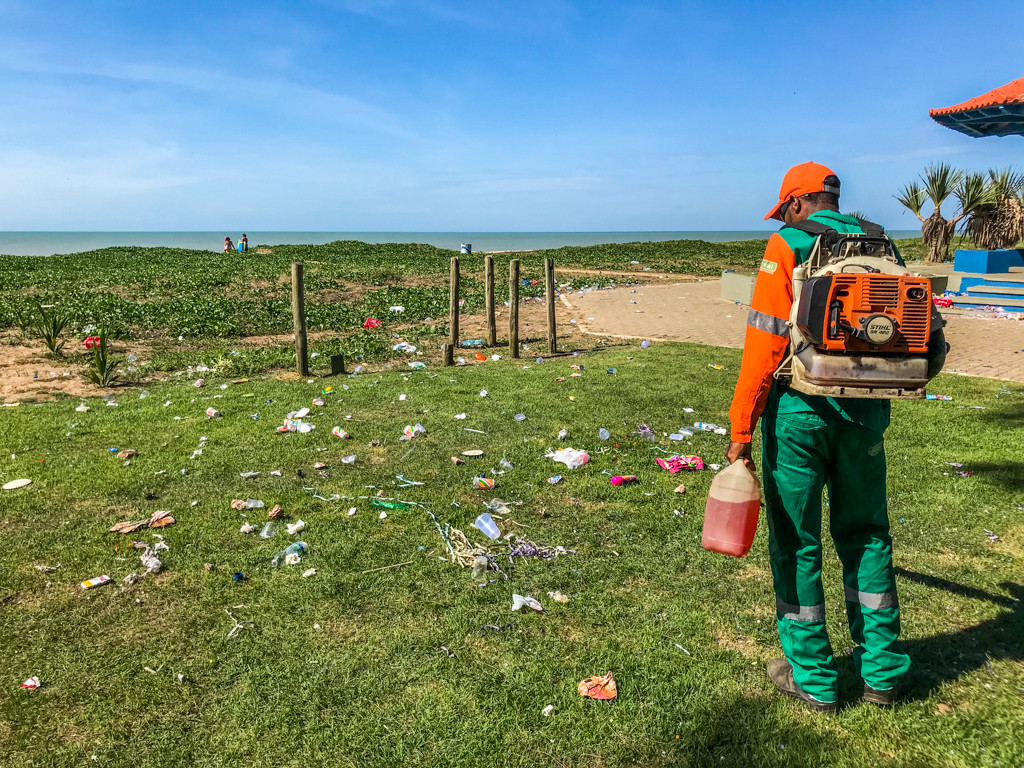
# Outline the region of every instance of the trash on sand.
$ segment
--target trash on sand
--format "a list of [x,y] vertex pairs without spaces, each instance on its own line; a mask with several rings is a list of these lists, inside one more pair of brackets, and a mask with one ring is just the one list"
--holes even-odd
[[554,705],[547,705],[542,711],[542,716],[547,717],[551,715],[554,709]]
[[6,483],[2,486],[3,490],[12,490],[28,486],[32,483],[31,479],[24,478],[22,479],[17,479]]
[[534,611],[543,612],[543,608],[539,602],[530,596],[524,596],[517,594],[513,594],[512,597],[513,600],[512,611],[518,611],[524,606],[533,609]]
[[499,528],[489,513],[481,513],[474,522],[473,526],[479,530],[492,540],[498,539],[501,535]]
[[609,700],[617,697],[617,686],[611,671],[606,676],[594,676],[581,681],[578,685],[578,691],[581,696],[599,700]]
[[110,577],[106,575],[101,575],[101,576],[81,582],[81,587],[87,590],[110,583]]
[[638,483],[638,478],[634,475],[628,475],[626,476],[615,476],[611,477],[611,484],[614,486],[628,485]]
[[289,535],[293,535],[305,529],[305,525],[304,521],[300,519],[293,523],[285,525]]
[[32,676],[23,682],[20,686],[21,689],[27,689],[31,690],[38,689],[41,685],[40,679],[36,676]]
[[309,549],[308,545],[304,542],[295,542],[292,544],[275,554],[271,561],[271,567],[279,567],[283,562],[287,562],[289,557],[293,555],[300,559],[295,559],[288,564],[297,563],[301,558]]
[[475,477],[473,481],[475,490],[486,490],[493,489],[495,485],[495,479],[484,477]]
[[682,456],[676,455],[667,459],[657,458],[656,462],[660,467],[673,474],[677,473],[683,470],[704,470],[704,464],[701,458],[697,456]]
[[565,448],[544,455],[552,459],[557,462],[563,463],[570,469],[576,469],[588,463],[590,458],[586,451],[572,448]]
[[466,348],[480,348],[484,346],[484,342],[483,339],[468,339],[461,342],[461,347]]
[[562,604],[566,604],[569,602],[569,598],[565,595],[557,591],[551,591],[553,592],[548,592],[548,596],[554,601]]
[[153,550],[147,547],[140,557],[142,564],[146,569],[148,573],[157,573],[162,569],[163,565]]

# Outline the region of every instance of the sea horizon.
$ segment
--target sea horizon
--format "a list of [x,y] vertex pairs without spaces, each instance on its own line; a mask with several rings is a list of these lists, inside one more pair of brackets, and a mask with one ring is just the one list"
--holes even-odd
[[[292,244],[322,244],[340,240],[356,240],[369,243],[420,243],[458,251],[462,244],[469,244],[474,252],[517,251],[537,250],[564,247],[689,239],[722,242],[768,238],[773,230],[646,231],[466,232],[440,232],[410,231],[406,232],[284,231],[247,232],[250,247]],[[77,253],[115,246],[172,247],[221,252],[225,235],[236,244],[242,232],[204,231],[12,231],[0,232],[0,255],[33,256]],[[890,234],[896,238],[920,236],[918,230],[893,230]]]

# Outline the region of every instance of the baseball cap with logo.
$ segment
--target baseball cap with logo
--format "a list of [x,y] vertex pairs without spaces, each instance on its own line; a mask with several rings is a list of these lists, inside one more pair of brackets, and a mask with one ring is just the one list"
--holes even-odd
[[[780,210],[784,204],[794,198],[813,193],[824,192],[839,195],[840,191],[838,178],[834,172],[826,166],[812,162],[806,162],[792,167],[785,175],[780,189],[778,202],[764,218],[765,220],[774,218],[781,220]],[[834,183],[828,184],[830,175],[834,179]]]

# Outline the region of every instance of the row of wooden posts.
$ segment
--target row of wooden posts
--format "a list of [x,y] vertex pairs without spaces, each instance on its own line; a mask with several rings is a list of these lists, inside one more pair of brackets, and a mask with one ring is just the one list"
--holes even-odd
[[[293,321],[296,349],[297,371],[302,376],[309,376],[307,335],[305,319],[303,277],[303,263],[295,262],[291,268]],[[450,284],[449,335],[448,341],[442,348],[444,366],[454,366],[455,351],[460,345],[459,319],[460,315],[460,257],[451,257]],[[509,313],[508,346],[510,356],[517,359],[520,355],[519,332],[520,259],[512,259],[509,264]],[[484,255],[486,333],[485,346],[494,347],[498,345],[495,310],[494,267],[493,256]],[[549,258],[544,260],[545,290],[547,313],[547,346],[549,354],[556,352],[555,298],[554,261]],[[344,373],[344,362],[342,354],[331,357],[332,374]]]

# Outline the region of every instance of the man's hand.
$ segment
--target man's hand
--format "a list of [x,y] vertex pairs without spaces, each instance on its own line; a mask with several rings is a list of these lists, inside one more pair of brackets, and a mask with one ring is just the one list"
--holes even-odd
[[742,459],[745,465],[752,470],[757,470],[752,458],[751,451],[751,442],[744,443],[731,441],[724,455],[730,464],[738,460]]

